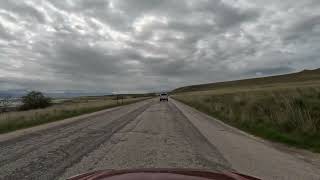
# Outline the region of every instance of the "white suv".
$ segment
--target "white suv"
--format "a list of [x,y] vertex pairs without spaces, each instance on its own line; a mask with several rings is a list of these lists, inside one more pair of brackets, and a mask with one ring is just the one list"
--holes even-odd
[[161,93],[160,96],[160,101],[168,101],[168,94],[166,93]]

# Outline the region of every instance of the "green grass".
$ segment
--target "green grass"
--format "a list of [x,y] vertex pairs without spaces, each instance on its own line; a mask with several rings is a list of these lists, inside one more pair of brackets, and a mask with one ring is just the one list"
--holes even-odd
[[68,118],[77,116],[102,110],[122,105],[133,103],[147,99],[146,97],[144,98],[134,98],[124,99],[122,104],[117,104],[117,100],[107,99],[97,100],[90,102],[91,101],[79,102],[70,102],[63,104],[56,105],[48,108],[43,109],[31,110],[27,111],[15,112],[4,113],[0,114],[0,134],[9,132],[38,125],[61,120]]
[[320,87],[318,83],[311,86],[290,87],[280,86],[273,86],[272,88],[242,89],[241,91],[234,87],[228,89],[207,91],[206,93],[197,92],[177,94],[172,97],[197,109],[221,120],[231,125],[255,135],[274,141],[291,145],[296,147],[308,149],[316,152],[320,152]]
[[229,124],[252,134],[274,141],[288,144],[296,147],[308,149],[316,152],[320,152],[320,68],[313,70],[306,70],[301,72],[283,75],[259,78],[232,81],[197,85],[188,86],[175,89],[172,93],[174,98],[197,109],[221,120]]

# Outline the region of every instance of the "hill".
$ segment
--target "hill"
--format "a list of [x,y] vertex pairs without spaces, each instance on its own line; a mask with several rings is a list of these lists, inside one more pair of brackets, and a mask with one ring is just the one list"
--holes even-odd
[[241,80],[197,85],[182,87],[174,90],[171,97],[195,108],[224,122],[257,136],[301,148],[305,148],[316,152],[320,152],[320,143],[319,145],[320,134],[320,68],[313,70],[306,70],[296,73],[275,76]]
[[282,84],[303,83],[315,81],[320,82],[320,67],[319,69],[311,70],[306,70],[296,73],[273,76],[257,78],[231,81],[203,84],[187,86],[178,88],[172,91],[174,93],[186,92],[197,91],[203,91],[214,90],[223,88],[238,87],[265,86],[275,84]]

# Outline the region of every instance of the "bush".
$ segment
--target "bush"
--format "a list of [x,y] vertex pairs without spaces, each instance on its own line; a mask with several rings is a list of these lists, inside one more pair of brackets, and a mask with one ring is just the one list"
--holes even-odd
[[35,91],[31,91],[33,92],[29,92],[26,96],[23,96],[22,99],[23,104],[20,108],[22,109],[20,110],[25,110],[36,109],[49,107],[52,104],[51,99],[52,98],[46,97],[43,94],[43,93]]

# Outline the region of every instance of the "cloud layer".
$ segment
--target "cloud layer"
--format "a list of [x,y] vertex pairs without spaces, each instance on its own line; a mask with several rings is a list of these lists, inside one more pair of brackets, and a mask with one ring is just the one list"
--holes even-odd
[[290,0],[271,0],[267,1],[261,0],[132,0],[69,0],[65,1],[47,0],[31,0],[21,1],[1,0],[0,8],[0,89],[79,90],[113,92],[141,92],[166,90],[185,85],[252,77],[298,71],[303,69],[320,67],[320,0],[302,0],[294,3]]

